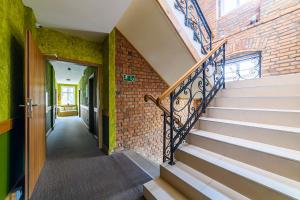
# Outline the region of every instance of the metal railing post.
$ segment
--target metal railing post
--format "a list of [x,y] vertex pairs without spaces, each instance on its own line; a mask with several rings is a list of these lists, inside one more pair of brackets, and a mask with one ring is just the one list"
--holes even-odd
[[225,66],[226,62],[225,57],[226,59],[225,54],[225,44],[223,44],[223,56],[222,60],[223,60],[222,66],[223,70],[223,78],[224,80],[223,85],[223,89],[225,89]]
[[172,165],[174,165],[175,164],[174,159],[174,150],[175,152],[174,145],[174,141],[175,143],[173,135],[174,127],[174,100],[175,102],[174,95],[174,90],[170,95],[170,160],[169,164]]
[[185,25],[188,26],[188,0],[186,0],[186,7],[185,20]]
[[164,111],[163,113],[163,162],[167,161],[166,160],[166,138],[167,140],[166,135],[167,135],[166,130],[166,122],[167,124],[166,119],[167,121],[166,117],[166,113]]
[[206,72],[205,74],[206,67],[205,69],[206,65],[206,62],[204,62],[202,66],[203,72],[202,77],[203,75],[203,90],[202,88],[203,92],[202,90],[203,100],[203,111],[205,114],[206,106]]

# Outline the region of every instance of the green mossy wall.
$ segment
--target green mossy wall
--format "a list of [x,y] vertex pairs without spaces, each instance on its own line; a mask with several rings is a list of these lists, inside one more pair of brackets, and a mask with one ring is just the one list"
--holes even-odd
[[113,30],[105,40],[103,44],[103,80],[104,84],[103,93],[104,97],[103,98],[103,111],[104,109],[103,116],[103,125],[104,143],[110,153],[115,149],[116,145],[116,115],[115,110],[116,106],[115,99],[116,88],[115,77],[115,57],[116,51],[115,46],[116,48],[115,41],[115,30]]
[[72,60],[88,62],[98,64],[102,64],[101,44],[93,42],[86,41],[81,39],[77,37],[70,36],[66,34],[56,31],[45,28],[41,28],[43,29],[38,29],[37,34],[37,39],[42,53],[47,54],[56,54],[60,58],[68,59]]
[[89,78],[94,72],[95,74],[95,80],[97,83],[97,69],[93,67],[89,67],[84,70],[84,73],[81,79],[80,80],[79,84],[80,94],[80,101],[81,105],[88,106],[88,104],[86,96],[88,95],[86,89],[88,84]]
[[57,84],[58,89],[57,92],[58,96],[58,100],[56,101],[58,101],[58,105],[61,105],[61,87],[64,86],[71,86],[75,87],[75,105],[78,105],[78,85],[74,84]]
[[[23,92],[24,47],[25,39],[25,30],[31,30],[33,37],[38,43],[40,48],[44,54],[56,54],[60,57],[67,59],[76,60],[84,62],[90,62],[98,64],[102,64],[102,56],[100,44],[87,41],[45,28],[36,30],[35,25],[35,17],[31,9],[24,6],[21,0],[0,0],[0,79],[0,121],[6,120],[12,118],[19,118],[22,123],[22,110],[17,107],[18,104],[23,104],[24,95]],[[18,178],[23,174],[24,156],[24,134],[22,131],[22,124],[10,132],[0,136],[0,200],[4,199],[7,194]]]
[[[46,91],[48,95],[48,105],[46,106],[51,106],[53,109],[53,107],[55,104],[55,72],[53,66],[48,62],[47,61],[46,72]],[[46,113],[46,132],[48,132],[51,127],[52,129],[52,127],[54,123],[54,117],[53,110],[50,110],[50,111]]]
[[23,80],[24,52],[25,28],[30,22],[24,20],[25,13],[30,14],[31,10],[23,6],[21,0],[0,0],[0,79],[1,77],[0,86],[0,121],[6,120],[12,118],[18,118],[21,120],[15,120],[18,125],[19,126],[10,132],[0,136],[0,199],[4,199],[12,186],[14,185],[18,178],[22,176],[24,163],[24,134],[22,131],[22,124],[19,124],[22,119],[22,109],[17,108],[17,104],[23,104],[22,99],[24,98],[23,89]]
[[46,74],[46,91],[48,94],[48,106],[53,106],[55,102],[54,94],[55,86],[55,80],[54,82],[55,76],[55,72],[53,66],[48,62],[47,61]]

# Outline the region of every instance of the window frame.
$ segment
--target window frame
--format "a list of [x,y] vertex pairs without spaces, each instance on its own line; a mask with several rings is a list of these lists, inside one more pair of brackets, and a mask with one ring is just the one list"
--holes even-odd
[[[218,10],[218,18],[225,16],[241,6],[242,5],[246,3],[247,2],[241,3],[241,0],[234,0],[236,4],[236,6],[232,9],[226,13],[224,13],[224,1],[226,0],[217,0]],[[250,0],[248,0],[249,3]]]
[[[60,91],[61,95],[60,93],[61,97],[61,105],[65,106],[66,105],[75,105],[76,103],[76,86],[61,86],[61,93]],[[70,94],[73,94],[73,98],[72,103],[69,104],[69,103],[63,101],[63,94],[67,94],[67,101],[68,101],[70,97],[69,98]],[[71,91],[64,92],[64,90],[63,92],[64,88],[71,88],[73,89],[72,93]]]

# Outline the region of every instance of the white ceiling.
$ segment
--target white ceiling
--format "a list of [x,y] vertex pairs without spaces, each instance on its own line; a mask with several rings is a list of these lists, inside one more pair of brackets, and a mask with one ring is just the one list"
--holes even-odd
[[[78,84],[81,78],[86,67],[72,63],[59,61],[50,61],[50,62],[54,68],[55,72],[56,79],[57,83],[66,84]],[[68,70],[69,67],[72,70]],[[65,79],[70,79],[70,81],[69,81]]]
[[25,5],[32,8],[39,24],[43,26],[60,30],[69,30],[69,33],[74,33],[75,37],[76,36],[88,37],[89,40],[95,40],[95,34],[99,36],[100,40],[103,38],[103,34],[110,33],[122,16],[130,4],[132,0],[23,0]]

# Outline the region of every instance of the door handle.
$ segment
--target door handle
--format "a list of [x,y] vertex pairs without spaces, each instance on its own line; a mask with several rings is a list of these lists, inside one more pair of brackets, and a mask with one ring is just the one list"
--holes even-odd
[[[26,107],[26,105],[20,104],[20,105],[17,106],[21,107]],[[38,106],[38,104],[33,104],[30,106],[34,107]],[[28,106],[29,106],[29,105],[28,104]]]
[[26,105],[19,105],[19,107],[26,108],[27,112],[25,113],[27,113],[27,117],[30,118],[32,118],[33,107],[37,107],[39,105],[37,104],[33,104],[32,102],[32,98],[31,100],[30,98],[26,100]]

